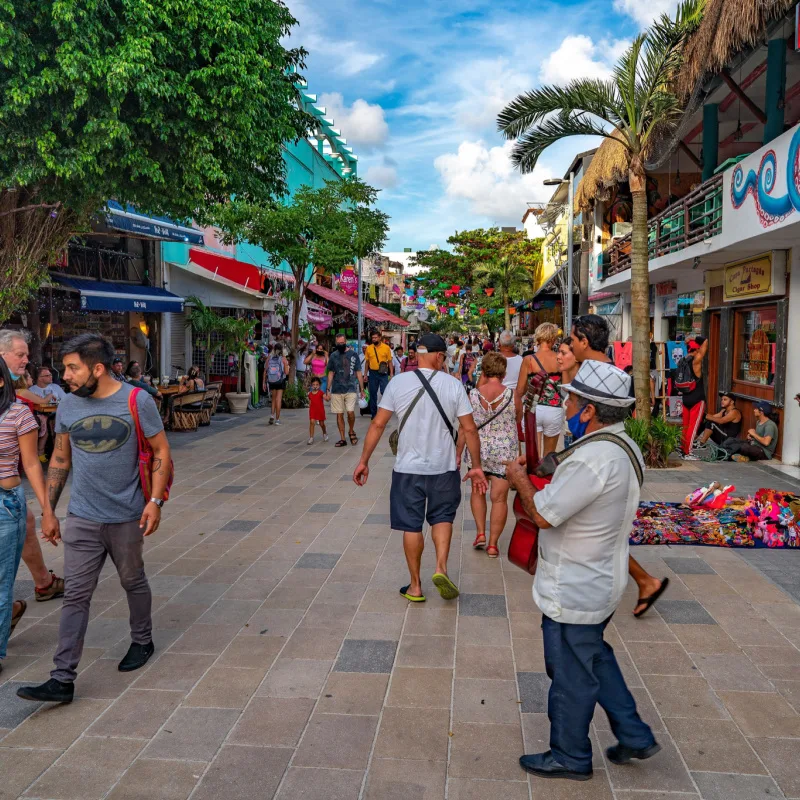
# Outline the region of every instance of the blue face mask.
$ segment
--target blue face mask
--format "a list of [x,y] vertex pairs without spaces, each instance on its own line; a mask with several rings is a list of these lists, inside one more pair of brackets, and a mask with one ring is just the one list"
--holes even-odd
[[22,376],[12,373],[14,372],[9,371],[10,376],[13,381],[17,381]]
[[578,439],[584,435],[589,422],[581,422],[580,417],[583,409],[571,417],[567,418],[567,424],[570,432],[574,439]]

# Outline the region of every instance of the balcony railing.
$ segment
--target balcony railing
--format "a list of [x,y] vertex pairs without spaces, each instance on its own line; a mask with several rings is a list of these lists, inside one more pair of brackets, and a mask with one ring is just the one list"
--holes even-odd
[[95,280],[143,284],[145,276],[137,261],[140,257],[125,252],[80,245],[73,242],[68,245],[68,262],[53,268],[53,271],[70,276]]
[[[650,259],[673,253],[721,233],[722,227],[722,189],[723,177],[721,173],[716,175],[667,208],[648,222],[648,250]],[[614,240],[602,257],[602,280],[631,268],[631,234]]]

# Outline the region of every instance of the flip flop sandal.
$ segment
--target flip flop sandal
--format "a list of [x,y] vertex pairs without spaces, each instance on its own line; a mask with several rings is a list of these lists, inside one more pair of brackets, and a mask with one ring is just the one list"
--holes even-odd
[[662,581],[661,587],[657,591],[647,598],[640,598],[637,603],[637,606],[644,604],[645,608],[638,612],[634,612],[634,616],[638,618],[642,617],[655,603],[657,601],[667,588],[669,584],[669,579],[665,577]]
[[495,559],[499,557],[499,549],[495,546],[486,546],[486,553],[489,558]]
[[400,594],[406,599],[412,602],[425,602],[426,598],[424,595],[418,596],[407,594],[410,587],[410,584],[400,588]]
[[352,445],[356,445],[358,442],[358,437],[354,434],[349,434],[350,442]]
[[27,604],[25,600],[19,600],[15,602],[21,603],[19,612],[12,616],[11,623],[10,632],[13,632],[16,626],[23,616],[27,609]]
[[459,590],[449,577],[441,573],[435,573],[432,577],[432,582],[439,592],[442,598],[446,600],[451,600],[457,598],[459,595]]
[[347,442],[343,439],[342,439],[337,442],[336,442],[334,446],[338,448],[342,447],[347,446]]
[[486,544],[486,538],[485,534],[478,534],[472,545],[474,549],[478,550],[484,548]]

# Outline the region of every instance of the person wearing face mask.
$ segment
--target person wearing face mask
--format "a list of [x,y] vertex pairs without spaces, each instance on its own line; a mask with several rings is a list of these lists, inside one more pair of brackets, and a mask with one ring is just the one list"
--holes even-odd
[[345,334],[337,334],[335,341],[335,349],[328,360],[327,367],[327,387],[326,400],[331,401],[331,410],[337,417],[337,422],[340,438],[335,447],[343,447],[347,445],[345,438],[345,414],[347,414],[350,444],[355,445],[359,442],[354,429],[355,423],[355,410],[357,397],[365,395],[363,377],[358,356],[354,350],[347,346]]
[[[611,359],[606,355],[609,339],[609,330],[605,319],[600,315],[589,314],[578,317],[574,320],[570,339],[575,360],[581,365],[586,362],[611,363]],[[629,574],[633,577],[639,588],[639,598],[633,613],[636,617],[642,617],[661,596],[669,585],[669,578],[658,579],[646,572],[633,557],[629,555]],[[581,422],[580,417],[567,415],[568,428],[574,439],[578,439],[585,433],[586,425]]]
[[[65,592],[59,628],[59,639],[51,679],[41,685],[19,687],[17,695],[30,701],[71,702],[88,622],[91,599],[107,557],[112,558],[128,601],[132,641],[127,653],[118,666],[119,671],[132,671],[144,666],[155,650],[152,639],[151,594],[143,563],[143,540],[158,529],[170,471],[170,450],[159,413],[149,394],[126,383],[120,383],[112,376],[113,344],[98,334],[84,333],[67,342],[62,349],[63,375],[71,393],[59,404],[56,417],[56,443],[47,476],[47,494],[54,513],[71,470],[73,474],[67,520],[63,534],[65,581]],[[153,450],[150,496],[145,496],[140,475],[137,426]],[[53,542],[61,539],[57,525],[43,519],[42,534]],[[135,407],[140,425],[135,422],[131,409]]]
[[329,357],[322,344],[318,342],[313,351],[308,354],[305,359],[306,367],[311,369],[309,381],[315,377],[319,378],[323,392],[327,391],[327,381],[326,368],[328,363]]

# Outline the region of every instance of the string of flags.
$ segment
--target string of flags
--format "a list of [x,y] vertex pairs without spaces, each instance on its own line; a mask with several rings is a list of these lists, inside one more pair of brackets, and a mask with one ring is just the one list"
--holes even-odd
[[406,309],[435,311],[452,316],[470,314],[487,315],[502,314],[503,310],[486,308],[478,299],[484,296],[491,299],[495,292],[495,287],[487,287],[480,289],[429,279],[422,276],[410,278],[404,281],[404,288],[398,291],[402,296],[402,304]]

